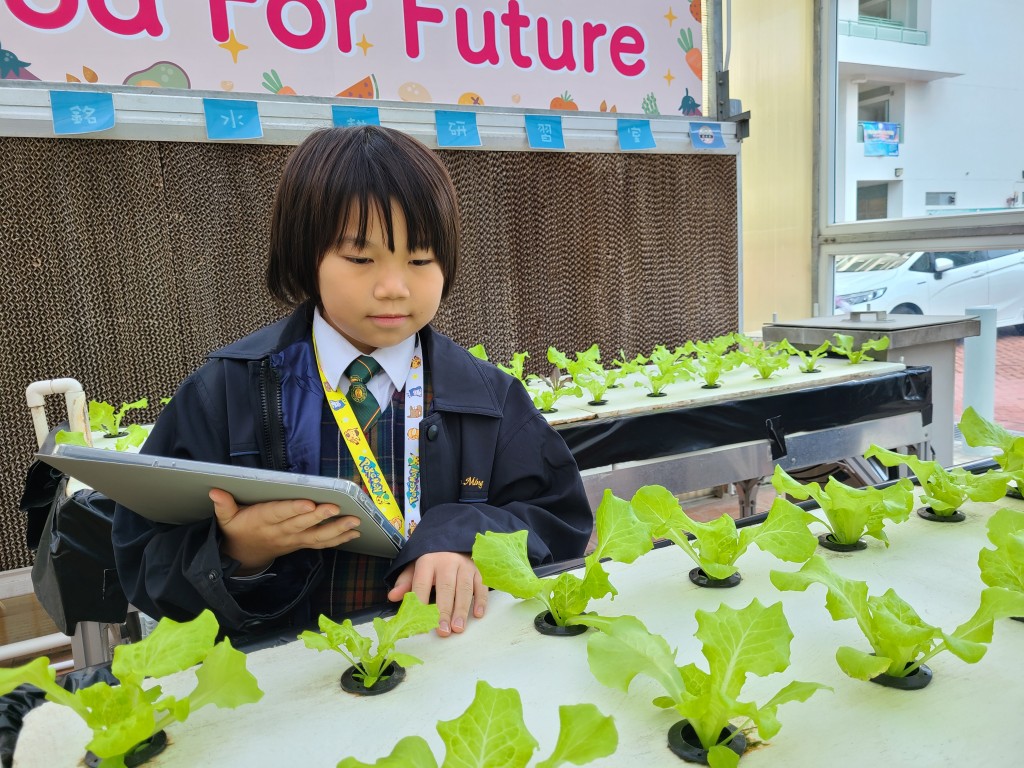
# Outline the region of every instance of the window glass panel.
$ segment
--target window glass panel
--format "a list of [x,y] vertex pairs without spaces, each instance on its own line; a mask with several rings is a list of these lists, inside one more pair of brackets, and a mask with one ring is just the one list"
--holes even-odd
[[1019,47],[1019,33],[1024,27],[1024,3],[988,0],[834,0],[837,30],[835,56],[835,126],[832,188],[834,195],[833,222],[1000,212],[1024,208],[1024,162],[1016,126],[1024,123],[1024,92],[1017,71],[1006,64]]

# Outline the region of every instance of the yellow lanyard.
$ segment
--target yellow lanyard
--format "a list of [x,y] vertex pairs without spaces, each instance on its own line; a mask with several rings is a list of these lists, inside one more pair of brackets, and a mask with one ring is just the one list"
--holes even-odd
[[405,522],[401,510],[353,412],[344,393],[333,388],[327,379],[321,366],[314,336],[313,347],[319,373],[325,394],[344,441],[363,480],[365,486],[377,507],[399,533],[405,538]]

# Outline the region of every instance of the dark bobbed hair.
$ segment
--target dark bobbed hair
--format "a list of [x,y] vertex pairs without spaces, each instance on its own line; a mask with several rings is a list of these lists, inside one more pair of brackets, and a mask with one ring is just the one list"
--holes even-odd
[[357,211],[358,225],[354,237],[357,247],[365,247],[371,209],[380,216],[391,252],[395,249],[391,202],[395,202],[406,218],[409,250],[432,249],[445,277],[442,297],[447,296],[454,282],[458,268],[459,218],[456,192],[446,168],[429,148],[401,131],[375,126],[317,129],[298,146],[287,161],[275,197],[270,236],[270,253],[266,276],[268,290],[273,297],[292,307],[310,298],[319,306],[318,270],[324,255],[354,233],[344,231],[352,210]]

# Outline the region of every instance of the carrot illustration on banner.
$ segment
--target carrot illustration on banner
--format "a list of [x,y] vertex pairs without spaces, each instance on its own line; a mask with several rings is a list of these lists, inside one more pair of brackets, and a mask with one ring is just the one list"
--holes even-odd
[[693,34],[691,29],[684,29],[680,31],[677,43],[684,52],[685,58],[688,65],[698,79],[702,79],[702,56],[700,48],[695,47],[693,43]]

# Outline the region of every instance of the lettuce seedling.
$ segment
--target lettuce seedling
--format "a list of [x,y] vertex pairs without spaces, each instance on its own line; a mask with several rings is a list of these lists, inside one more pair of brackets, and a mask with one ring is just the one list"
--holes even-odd
[[922,489],[922,501],[929,506],[934,515],[950,516],[967,500],[990,502],[1003,498],[1009,477],[1002,472],[992,471],[977,475],[958,467],[947,471],[938,462],[920,460],[915,456],[896,453],[872,444],[864,454],[865,458],[874,458],[887,467],[906,465],[916,476]]
[[484,361],[489,361],[484,345],[481,342],[471,347],[467,348],[467,351],[473,356]]
[[[990,587],[999,587],[1024,594],[1024,512],[1003,508],[990,517],[987,524],[987,535],[995,549],[984,548],[980,551],[978,563],[982,581]],[[1024,616],[1024,612],[1018,615]]]
[[584,574],[581,578],[570,572],[564,572],[555,577],[537,578],[530,564],[527,552],[528,532],[524,530],[513,533],[488,532],[476,535],[472,555],[484,583],[489,587],[506,592],[520,599],[536,598],[542,601],[558,626],[566,626],[586,610],[590,600],[617,594],[600,560],[606,558],[628,564],[652,549],[653,544],[647,528],[634,514],[630,504],[606,490],[595,514],[597,544],[595,550],[585,558]]
[[862,536],[871,536],[890,546],[883,529],[886,521],[897,523],[907,520],[913,507],[913,485],[909,479],[903,478],[898,483],[883,489],[868,487],[860,489],[849,487],[830,477],[824,488],[818,483],[803,484],[791,477],[781,467],[776,466],[772,479],[772,484],[778,492],[787,494],[803,501],[813,497],[824,514],[825,518],[813,517],[825,526],[836,543],[844,545],[855,545]]
[[742,334],[737,334],[736,338],[740,348],[740,357],[744,363],[756,370],[755,378],[769,379],[776,371],[783,370],[790,366],[790,350],[781,343],[767,345],[757,342]]
[[685,354],[692,355],[689,365],[693,373],[703,380],[705,388],[714,388],[719,386],[719,379],[723,373],[734,368],[743,361],[735,350],[729,351],[730,347],[736,343],[736,334],[730,334],[723,336],[717,337],[709,341],[687,341],[682,348]]
[[[442,766],[525,768],[539,744],[527,729],[523,718],[521,698],[515,689],[497,689],[478,679],[474,700],[462,715],[452,720],[437,723],[437,731],[445,745],[446,753]],[[603,715],[592,703],[559,706],[560,731],[553,752],[548,758],[536,764],[536,768],[554,768],[565,764],[582,765],[614,753],[618,745],[618,734],[612,717]],[[426,740],[419,736],[409,736],[400,740],[390,755],[372,764],[348,757],[338,763],[336,768],[366,768],[390,766],[406,768],[439,768]]]
[[134,409],[148,408],[148,399],[144,397],[132,403],[122,403],[121,407],[115,411],[114,406],[106,402],[92,400],[89,404],[89,422],[92,427],[103,431],[105,437],[121,437],[121,422],[127,411]]
[[850,365],[875,360],[866,353],[873,351],[881,351],[888,348],[890,341],[888,336],[884,336],[878,339],[868,339],[858,348],[854,350],[854,336],[841,334],[837,332],[832,335],[836,340],[832,345],[832,350],[836,353],[848,358]]
[[565,359],[564,367],[571,376],[575,384],[588,392],[591,397],[590,404],[599,404],[603,402],[606,391],[615,385],[625,373],[620,369],[616,368],[605,370],[600,363],[600,354],[598,344],[593,344],[586,352],[576,352],[576,361]]
[[832,346],[830,342],[827,340],[813,350],[801,350],[791,345],[786,339],[777,343],[780,347],[784,346],[792,355],[796,355],[800,360],[799,368],[802,372],[809,373],[819,372],[821,370],[817,366],[818,360],[825,356]]
[[971,406],[964,411],[958,426],[966,441],[971,447],[992,446],[1002,451],[993,458],[1005,472],[1024,472],[1024,436],[1015,435],[996,423],[986,420]]
[[[146,638],[138,643],[115,646],[111,670],[121,683],[115,687],[102,682],[71,693],[55,682],[55,673],[46,657],[41,657],[21,667],[0,671],[0,695],[8,693],[20,684],[27,683],[42,689],[49,700],[69,707],[80,715],[94,733],[86,748],[100,758],[102,768],[124,768],[126,758],[135,748],[176,721],[184,722],[193,711],[210,704],[223,708],[234,708],[258,701],[263,694],[252,674],[246,670],[246,655],[232,647],[229,638],[215,643],[219,625],[210,610],[204,610],[196,619],[181,624],[165,617]],[[202,663],[196,671],[197,685],[189,695],[180,699],[163,694],[159,684],[143,689],[144,678],[165,676]]]
[[344,656],[355,669],[353,677],[367,688],[371,688],[379,681],[388,678],[384,673],[393,662],[405,667],[421,664],[421,660],[411,655],[397,652],[395,646],[398,640],[428,632],[439,625],[439,611],[436,605],[423,605],[413,592],[408,592],[404,596],[395,616],[388,620],[377,617],[373,618],[373,627],[377,637],[376,652],[371,653],[371,639],[360,634],[349,619],[340,624],[334,622],[324,615],[319,616],[320,633],[305,630],[298,637],[307,647],[318,651],[333,650]]
[[698,628],[695,635],[702,644],[702,652],[708,663],[707,673],[692,663],[681,667],[676,666],[675,652],[663,637],[650,633],[640,620],[632,616],[610,617],[584,616],[579,621],[602,630],[590,637],[587,648],[589,666],[596,679],[603,684],[626,692],[635,677],[643,673],[658,682],[668,695],[654,699],[655,706],[674,709],[691,724],[703,747],[708,751],[708,764],[713,768],[735,768],[740,757],[725,745],[731,738],[731,734],[720,741],[720,736],[734,718],[743,718],[739,730],[755,725],[761,739],[771,739],[781,729],[776,710],[781,704],[792,701],[805,701],[818,689],[832,689],[819,683],[792,681],[761,707],[752,702],[739,701],[739,695],[749,673],[762,677],[786,670],[790,663],[790,645],[793,635],[779,602],[766,607],[755,598],[747,607],[739,610],[723,604],[714,612],[696,610]]
[[771,570],[770,579],[777,588],[784,591],[804,591],[811,583],[820,583],[827,588],[826,607],[834,620],[854,618],[875,654],[844,646],[837,650],[836,659],[843,672],[854,679],[869,680],[884,673],[893,677],[906,677],[937,654],[946,650],[968,663],[975,663],[983,657],[992,638],[994,620],[1024,613],[1024,594],[990,586],[982,591],[980,605],[974,615],[949,634],[923,621],[913,608],[890,589],[880,596],[869,596],[866,582],[847,579],[834,572],[820,556],[814,555],[795,574]]
[[[637,518],[648,526],[650,535],[656,538],[668,538],[694,560],[707,576],[716,579],[726,579],[736,572],[735,561],[753,544],[787,562],[803,562],[812,555],[817,545],[816,539],[807,526],[816,518],[781,497],[776,499],[763,523],[738,529],[732,517],[726,514],[708,523],[700,523],[689,518],[674,495],[663,486],[651,485],[638,489],[630,504]],[[692,543],[686,534],[694,536]]]
[[[499,363],[495,363],[496,367],[500,370],[512,376],[525,385],[526,379],[524,372],[525,361],[529,356],[528,352],[514,353],[509,365],[503,365]],[[476,358],[486,361],[490,360],[483,344],[478,344],[466,350]]]
[[649,358],[641,354],[631,360],[620,364],[623,371],[627,373],[639,373],[645,380],[634,382],[634,387],[645,387],[651,397],[661,396],[665,388],[680,379],[687,380],[691,379],[690,360],[685,355],[681,346],[672,351],[663,345],[657,345]]

